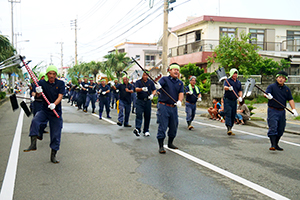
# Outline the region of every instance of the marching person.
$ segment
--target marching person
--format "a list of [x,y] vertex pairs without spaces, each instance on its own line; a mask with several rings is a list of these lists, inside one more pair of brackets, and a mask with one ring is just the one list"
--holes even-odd
[[[60,163],[56,158],[56,154],[60,147],[61,133],[63,121],[62,116],[61,101],[63,97],[65,90],[65,86],[64,82],[56,78],[58,71],[56,67],[50,64],[46,71],[46,75],[45,80],[39,81],[39,87],[35,87],[35,91],[39,97],[43,91],[49,101],[50,105],[49,106],[45,100],[43,100],[43,106],[41,110],[35,115],[31,123],[30,130],[31,144],[28,148],[23,151],[25,152],[34,151],[37,149],[36,144],[37,138],[39,131],[40,125],[48,120],[49,120],[50,130],[50,141],[51,155],[50,160],[54,163]],[[53,112],[54,109],[60,117],[58,118]]]
[[[43,99],[43,97],[41,95],[37,96],[36,92],[33,92],[32,90],[31,96],[32,94],[31,99],[33,103],[33,108],[32,113],[33,111],[33,116],[35,116],[37,112],[41,110],[43,105],[42,101]],[[47,123],[48,121],[45,122],[40,124],[40,128],[39,133],[36,139],[43,140],[43,134],[45,133],[49,133],[44,129],[47,127]],[[41,72],[38,77],[39,81],[44,80],[45,78],[45,73],[43,72]],[[33,88],[35,88],[35,85],[33,85]]]
[[[238,75],[238,70],[234,68],[232,68],[229,73],[230,75],[228,79],[227,79],[230,85],[231,86],[229,86],[226,80],[224,83],[224,88],[225,92],[224,97],[224,106],[225,120],[225,124],[227,128],[227,134],[230,135],[235,135],[232,131],[232,127],[233,127],[237,110],[237,98],[241,103],[242,99],[242,89],[241,82],[237,79]],[[233,89],[238,96],[238,98],[234,95]]]
[[279,71],[276,75],[276,83],[271,84],[267,87],[266,92],[268,95],[264,95],[268,100],[268,110],[267,112],[268,116],[267,120],[269,129],[268,132],[268,137],[270,138],[271,146],[269,150],[273,151],[277,150],[282,151],[284,150],[278,146],[279,141],[284,132],[286,124],[286,118],[285,109],[279,104],[273,99],[275,99],[281,103],[282,105],[286,106],[286,101],[288,101],[291,107],[295,117],[299,116],[295,108],[295,103],[292,96],[290,89],[284,84],[288,78],[288,74],[284,71]]
[[[131,109],[131,95],[134,91],[134,87],[129,83],[129,78],[126,76],[124,76],[123,79],[123,84],[120,84],[116,86],[114,86],[114,89],[118,89],[120,94],[119,105],[119,109],[118,120],[117,125],[122,126],[124,121],[124,127],[130,127],[132,126],[128,124],[129,120],[129,117]],[[125,118],[124,116],[125,113]]]
[[106,111],[107,115],[107,118],[111,118],[109,114],[110,112],[109,99],[108,95],[110,92],[110,86],[108,85],[106,85],[106,80],[104,79],[101,80],[101,86],[100,84],[98,92],[99,94],[99,119],[102,119],[102,114],[105,106]]
[[166,153],[165,149],[163,147],[167,129],[168,129],[168,147],[172,149],[178,149],[173,143],[173,141],[176,136],[178,125],[178,112],[177,107],[180,107],[182,105],[182,101],[184,97],[184,89],[183,82],[179,79],[179,75],[180,65],[174,63],[169,66],[169,71],[170,75],[162,77],[157,84],[155,84],[156,89],[158,90],[162,88],[175,100],[175,102],[168,96],[164,92],[160,91],[157,113],[157,122],[159,123],[157,137],[158,142],[159,146],[159,153],[163,154]]
[[153,82],[152,81],[148,79],[148,75],[144,72],[141,79],[137,80],[135,84],[135,89],[137,93],[136,106],[136,113],[135,128],[133,132],[136,136],[140,136],[142,123],[143,121],[143,114],[144,116],[144,122],[143,133],[145,137],[150,136],[149,130],[149,126],[151,117],[151,101],[155,95],[156,89]]
[[119,83],[118,84],[118,79],[114,79],[114,83],[111,88],[112,93],[111,94],[112,102],[111,107],[113,110],[115,104],[115,108],[117,108],[117,102],[119,99],[119,91],[118,89],[114,89],[113,85],[114,86],[115,85],[116,87]]
[[85,76],[84,81],[85,82],[81,82],[79,85],[80,89],[78,98],[77,102],[78,108],[78,110],[82,109],[82,105],[83,106],[83,110],[85,110],[85,104],[88,90],[89,84],[88,85],[88,80]]
[[66,91],[68,94],[68,102],[66,103],[70,103],[71,95],[72,81],[70,80],[68,84],[66,84],[67,91]]
[[89,106],[90,101],[91,101],[92,107],[92,113],[96,114],[95,113],[95,103],[97,99],[96,92],[96,84],[94,82],[92,76],[90,79],[90,83],[87,85],[89,85],[88,87],[88,91],[85,105],[85,109],[84,112],[87,112],[87,110]]
[[201,99],[202,101],[201,94],[199,87],[195,85],[196,83],[196,78],[195,76],[191,76],[189,80],[190,80],[190,84],[186,87],[186,91],[189,91],[187,92],[186,93],[186,104],[185,102],[186,109],[185,107],[187,126],[188,124],[188,130],[190,130],[194,128],[191,124],[195,116],[196,112],[196,104],[198,100],[200,103]]

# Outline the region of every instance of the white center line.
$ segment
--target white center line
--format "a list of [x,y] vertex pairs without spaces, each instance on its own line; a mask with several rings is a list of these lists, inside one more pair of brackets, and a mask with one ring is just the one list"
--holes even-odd
[[21,135],[22,130],[24,113],[23,109],[21,109],[14,137],[11,149],[7,166],[2,185],[1,190],[0,196],[0,200],[9,200],[13,199],[13,198],[15,183],[16,174],[18,161],[19,152]]
[[289,199],[285,197],[272,191],[261,186],[245,179],[227,171],[222,169],[207,162],[197,158],[184,152],[177,149],[176,150],[168,148],[166,144],[165,147],[165,148],[186,158],[209,169],[216,172],[233,180],[248,187],[274,199],[286,200]]
[[[102,120],[106,121],[112,124],[116,125],[117,123],[109,119],[102,117]],[[95,114],[91,114],[94,116],[99,118],[99,115]]]

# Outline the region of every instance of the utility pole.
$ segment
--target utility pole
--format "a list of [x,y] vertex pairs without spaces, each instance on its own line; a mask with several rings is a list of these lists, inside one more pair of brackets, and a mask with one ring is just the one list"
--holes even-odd
[[61,71],[60,69],[61,73],[60,71],[62,77],[63,75],[63,44],[65,43],[61,42],[58,42],[56,43],[61,45]]
[[75,31],[75,65],[77,65],[77,55],[78,57],[77,52],[77,19],[73,20],[71,20],[71,26],[72,28],[74,25],[75,29],[74,27]]
[[10,34],[12,34],[11,39],[12,46],[14,47],[14,31],[13,16],[13,9],[14,3],[19,3],[22,1],[20,0],[8,0],[8,2],[11,2],[11,25],[12,29],[11,27],[12,31],[11,29],[12,33]]
[[169,11],[171,11],[173,10],[172,6],[170,9],[169,7],[169,3],[173,3],[177,1],[175,0],[164,0],[164,11],[163,9],[164,14],[163,31],[163,42],[162,59],[162,73],[163,75],[167,75],[168,61],[168,15]]

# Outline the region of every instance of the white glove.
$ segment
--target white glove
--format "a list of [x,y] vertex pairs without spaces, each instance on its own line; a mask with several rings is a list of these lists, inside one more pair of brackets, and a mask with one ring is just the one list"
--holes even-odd
[[105,95],[106,93],[106,91],[102,92],[102,95]]
[[181,107],[182,105],[182,103],[179,99],[174,105],[178,106],[176,107]]
[[36,92],[38,93],[42,93],[43,91],[42,87],[40,86],[38,87],[36,87]]
[[267,93],[269,94],[265,96],[270,100],[273,99],[273,95],[272,97],[271,93]]
[[190,91],[186,93],[189,93],[187,94],[193,95],[193,91]]
[[294,110],[293,108],[292,112],[295,114],[293,114],[296,118],[298,115],[298,114],[295,108]]
[[112,86],[116,85],[115,84],[112,80],[111,85]]
[[102,89],[99,89],[98,93],[101,93],[102,91]]
[[84,87],[89,87],[89,85],[87,84],[85,84]]
[[242,97],[238,97],[238,101],[241,102],[242,102],[243,98],[242,100]]
[[148,95],[148,99],[152,100],[154,96],[152,93],[149,97]]
[[155,83],[155,87],[157,90],[161,89],[161,86],[159,82],[158,81],[156,85]]
[[142,91],[147,92],[148,92],[148,88],[147,87],[143,87],[142,90]]
[[30,97],[31,101],[35,101],[35,97],[33,96]]
[[232,91],[233,89],[233,87],[231,85],[229,88],[229,91]]
[[116,92],[118,93],[119,91],[117,88]]
[[200,102],[202,101],[202,98],[200,97],[196,100]]
[[52,103],[48,105],[48,108],[51,110],[55,109],[56,105],[53,103]]

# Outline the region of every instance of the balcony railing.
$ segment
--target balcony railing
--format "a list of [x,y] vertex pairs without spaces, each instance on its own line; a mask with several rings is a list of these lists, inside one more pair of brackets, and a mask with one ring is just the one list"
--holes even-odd
[[[215,47],[219,45],[219,40],[202,40],[178,46],[171,48],[170,49],[171,57],[174,57],[193,53],[198,52],[203,52],[201,51],[208,52],[212,52],[215,48]],[[258,49],[268,51],[300,51],[300,39],[296,39],[294,40],[285,40],[281,42],[264,42],[252,41],[252,45],[253,43],[262,48],[256,48]]]

